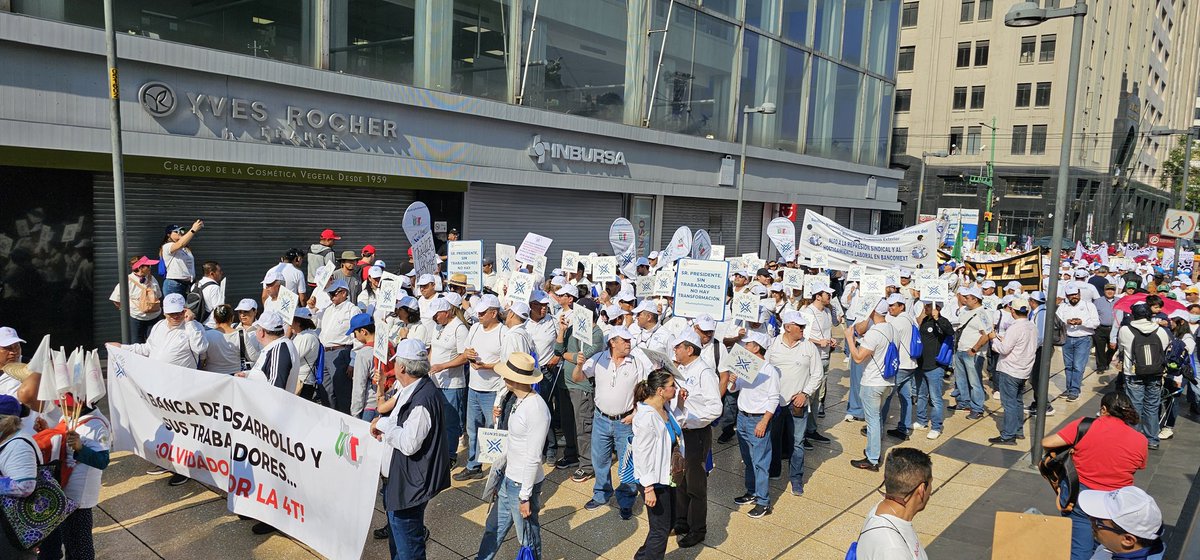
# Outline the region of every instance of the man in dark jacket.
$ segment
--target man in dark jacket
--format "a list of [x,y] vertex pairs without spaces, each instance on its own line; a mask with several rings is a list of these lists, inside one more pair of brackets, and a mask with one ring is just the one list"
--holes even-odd
[[938,363],[937,359],[943,343],[948,341],[952,356],[954,341],[954,330],[950,321],[941,315],[940,304],[921,300],[918,305],[922,306],[918,319],[920,334],[924,350],[918,361],[918,373],[915,377],[917,394],[916,418],[912,428],[930,428],[927,439],[938,439],[943,428],[943,399],[945,366]]

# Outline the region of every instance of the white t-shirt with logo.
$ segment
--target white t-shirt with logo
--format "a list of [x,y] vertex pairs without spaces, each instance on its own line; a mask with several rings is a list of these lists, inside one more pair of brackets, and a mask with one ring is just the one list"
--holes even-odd
[[857,559],[862,560],[928,560],[928,556],[922,546],[912,523],[888,514],[880,515],[875,514],[877,506],[872,508],[871,513],[866,520],[857,542]]

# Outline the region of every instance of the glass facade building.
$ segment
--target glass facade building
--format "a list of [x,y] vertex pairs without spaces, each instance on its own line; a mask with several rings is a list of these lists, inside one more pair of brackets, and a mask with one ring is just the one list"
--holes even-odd
[[[116,31],[436,90],[490,99],[635,126],[728,141],[739,141],[741,107],[773,102],[779,108],[771,119],[751,119],[748,141],[751,145],[878,167],[887,167],[895,80],[900,3],[871,0],[349,0],[114,0]],[[13,12],[102,28],[102,0],[12,0]]]

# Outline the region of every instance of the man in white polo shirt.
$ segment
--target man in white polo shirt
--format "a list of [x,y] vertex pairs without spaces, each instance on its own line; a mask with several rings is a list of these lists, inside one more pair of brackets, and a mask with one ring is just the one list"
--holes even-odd
[[[828,374],[831,352],[836,345],[832,331],[833,325],[839,322],[836,309],[831,305],[833,290],[824,284],[812,296],[812,302],[799,311],[806,316],[808,321],[805,331],[805,338],[813,342],[820,352],[822,367],[825,373]],[[829,444],[831,439],[817,432],[817,419],[824,416],[825,378],[823,378],[816,398],[809,405],[809,413],[804,438],[810,442]]]
[[325,369],[322,382],[334,409],[346,414],[350,414],[352,383],[352,379],[347,373],[350,365],[351,351],[355,342],[353,337],[347,333],[352,318],[361,311],[349,298],[350,290],[344,279],[338,278],[326,289],[331,301],[330,305],[319,311],[314,310],[317,298],[310,298],[309,307],[313,312],[314,321],[320,330],[319,337],[325,351],[324,359]]
[[429,305],[438,295],[436,288],[436,277],[431,274],[423,274],[415,281],[416,294],[418,302],[418,308],[422,324],[424,324],[427,330],[431,331],[435,328],[432,317],[433,313],[429,311]]
[[706,535],[707,497],[707,475],[705,461],[712,448],[711,424],[718,419],[722,410],[718,376],[700,356],[701,342],[697,332],[685,328],[673,341],[673,352],[679,375],[676,379],[678,389],[672,411],[683,431],[686,467],[682,478],[674,490],[675,530],[680,548],[687,548],[703,542]]
[[781,395],[771,436],[772,451],[769,465],[771,474],[780,475],[784,455],[790,457],[789,478],[794,496],[803,494],[803,468],[805,449],[803,445],[803,435],[808,423],[807,418],[811,411],[810,403],[817,394],[824,379],[824,370],[819,350],[815,344],[807,338],[808,319],[803,313],[789,310],[782,314],[783,332],[770,344],[765,356],[767,361],[780,370],[779,391]]
[[861,381],[860,395],[866,421],[867,441],[864,459],[850,461],[851,465],[857,468],[878,472],[879,468],[881,448],[881,430],[884,419],[881,415],[884,402],[890,394],[893,387],[893,381],[884,377],[887,351],[889,344],[895,344],[897,339],[891,326],[886,323],[885,318],[888,313],[888,305],[881,301],[867,320],[854,326],[862,333],[862,338],[858,342],[851,336],[847,341],[851,359],[865,366]]
[[658,321],[660,313],[656,303],[648,298],[643,300],[632,310],[637,324],[629,330],[634,337],[634,347],[647,349],[662,355],[670,355],[669,343],[671,336],[669,332],[662,328]]
[[[748,381],[740,377],[733,379],[739,390],[737,399],[738,417],[739,446],[744,465],[744,478],[746,493],[734,500],[737,505],[756,504],[747,514],[754,519],[771,513],[769,494],[769,467],[772,451],[772,422],[780,406],[780,370],[769,362],[765,362],[754,378]],[[750,332],[745,337],[745,349],[763,359],[767,348],[771,344],[769,339],[764,333]]]
[[897,292],[886,299],[888,314],[885,320],[892,328],[900,358],[900,370],[894,380],[895,391],[886,399],[881,415],[885,422],[893,395],[899,395],[900,410],[896,428],[885,431],[889,436],[901,440],[907,440],[912,427],[911,408],[912,399],[919,357],[910,354],[914,331],[919,333],[911,315],[907,310],[910,300]]

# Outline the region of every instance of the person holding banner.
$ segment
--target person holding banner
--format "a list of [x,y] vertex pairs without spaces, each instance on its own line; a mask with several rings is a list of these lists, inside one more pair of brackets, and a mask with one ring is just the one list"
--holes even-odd
[[545,476],[541,460],[545,443],[550,432],[550,409],[532,385],[543,380],[543,374],[538,363],[527,353],[513,353],[502,363],[496,365],[495,370],[503,379],[510,397],[505,401],[505,411],[497,425],[508,429],[508,439],[503,458],[496,461],[496,468],[503,469],[503,480],[499,482],[487,520],[476,560],[493,560],[510,530],[515,524],[518,542],[532,551],[535,559],[540,559],[542,555],[539,515],[541,507],[541,490]]
[[309,308],[303,307],[297,309],[293,317],[292,332],[293,344],[296,348],[299,367],[297,378],[292,389],[295,394],[306,400],[329,406],[327,398],[323,393],[321,382],[324,374],[323,369],[324,350],[320,343],[319,336]]
[[[756,504],[747,514],[754,519],[771,513],[769,493],[769,466],[771,461],[775,419],[775,414],[781,409],[779,405],[782,399],[780,392],[780,370],[769,362],[765,362],[754,377],[748,380],[737,376],[733,381],[738,390],[737,404],[738,414],[737,419],[739,438],[739,448],[744,465],[745,494],[733,500],[739,505]],[[745,336],[745,349],[763,359],[771,340],[761,333],[753,332]]]
[[238,332],[238,340],[240,358],[243,365],[243,369],[248,368],[256,360],[261,349],[254,334],[253,324],[257,320],[258,312],[258,304],[255,300],[248,298],[243,298],[234,309],[238,322],[234,327]]
[[163,302],[164,320],[155,324],[145,343],[121,346],[118,342],[109,344],[124,348],[136,354],[169,364],[191,369],[198,368],[200,358],[207,349],[208,343],[203,334],[203,327],[196,321],[187,319],[185,315],[185,298],[182,294],[175,293],[165,296]]
[[267,311],[255,323],[256,335],[260,344],[263,348],[258,358],[250,370],[239,372],[238,377],[249,377],[265,381],[278,388],[286,390],[289,381],[298,377],[300,365],[298,353],[293,341],[284,336],[285,326],[283,319],[277,312]]
[[391,529],[389,545],[392,560],[424,560],[426,556],[426,542],[429,532],[424,522],[426,505],[440,492],[450,487],[450,462],[444,423],[433,419],[442,419],[444,399],[429,376],[428,354],[423,342],[413,339],[404,339],[396,347],[395,375],[399,391],[381,409],[392,409],[391,414],[373,419],[370,433],[392,449],[387,481],[383,490],[383,502]]
[[507,329],[500,321],[501,307],[497,296],[486,294],[478,298],[472,309],[480,321],[469,329],[464,353],[470,365],[466,412],[466,430],[468,437],[468,454],[465,468],[453,476],[456,481],[466,481],[483,478],[482,463],[477,460],[478,444],[477,432],[480,427],[490,427],[496,395],[503,387],[503,380],[494,371],[495,365],[500,362],[500,357],[506,355],[502,352],[504,339]]
[[779,370],[779,405],[774,414],[777,418],[772,426],[769,472],[777,476],[781,475],[783,457],[789,457],[789,478],[793,495],[803,495],[803,469],[805,450],[803,443],[803,435],[808,423],[807,417],[811,411],[810,402],[818,392],[824,379],[824,369],[819,349],[805,334],[810,323],[805,315],[797,311],[787,311],[782,315],[783,332],[769,344],[765,357],[768,362]]
[[323,385],[333,408],[345,414],[349,414],[351,405],[352,380],[347,373],[349,366],[354,339],[348,334],[351,318],[361,311],[350,299],[350,289],[345,280],[339,278],[326,288],[331,304],[323,310],[315,311],[317,298],[310,298],[309,306],[320,332],[319,337],[324,349],[324,364]]
[[677,380],[679,387],[672,411],[683,432],[684,445],[688,452],[684,457],[686,466],[682,477],[678,477],[673,499],[675,506],[675,530],[680,548],[689,548],[704,541],[707,530],[707,491],[708,475],[705,464],[712,447],[712,425],[721,415],[722,407],[718,375],[700,356],[702,344],[698,335],[693,329],[685,329],[674,338],[673,351],[679,373]]

